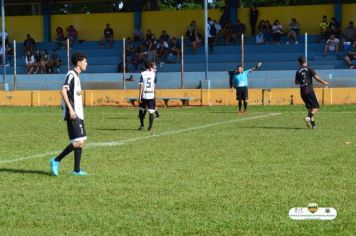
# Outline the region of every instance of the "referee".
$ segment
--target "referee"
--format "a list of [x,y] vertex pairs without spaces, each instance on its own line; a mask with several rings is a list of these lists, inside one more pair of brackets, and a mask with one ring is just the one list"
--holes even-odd
[[248,77],[249,73],[258,69],[262,64],[260,61],[256,66],[248,70],[243,71],[245,70],[244,69],[241,65],[238,65],[235,73],[234,78],[233,84],[236,89],[236,98],[238,102],[238,105],[239,113],[242,113],[242,100],[244,104],[244,109],[243,113],[247,111],[248,99]]
[[306,122],[308,127],[314,129],[316,128],[315,120],[315,116],[319,109],[319,103],[313,88],[313,78],[320,83],[328,87],[328,82],[321,79],[312,68],[307,66],[306,58],[303,56],[299,56],[298,60],[300,68],[296,73],[295,80],[295,84],[300,86],[300,91],[301,97],[305,104],[309,115],[305,118],[305,122]]

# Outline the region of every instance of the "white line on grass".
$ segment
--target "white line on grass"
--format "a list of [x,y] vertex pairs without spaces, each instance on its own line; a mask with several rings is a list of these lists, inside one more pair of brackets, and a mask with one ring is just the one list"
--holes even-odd
[[[215,126],[230,124],[236,123],[244,121],[265,118],[280,115],[283,113],[270,113],[272,114],[261,115],[259,116],[249,117],[221,122],[217,122],[199,126],[176,130],[154,134],[146,136],[117,141],[89,143],[86,145],[86,149],[90,148],[110,146],[119,146],[138,141],[152,138],[172,135],[201,129],[203,129]],[[53,153],[58,153],[61,151],[52,151],[54,152],[49,152],[41,154],[34,155],[10,160],[6,160],[0,161],[0,164],[3,164],[17,162],[25,160],[34,159],[43,157],[53,155]]]

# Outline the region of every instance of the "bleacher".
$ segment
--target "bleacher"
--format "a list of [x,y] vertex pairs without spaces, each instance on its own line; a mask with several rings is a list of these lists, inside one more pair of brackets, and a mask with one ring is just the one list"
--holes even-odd
[[[297,66],[296,61],[297,57],[304,54],[304,36],[299,36],[299,44],[293,45],[286,45],[283,37],[281,45],[254,45],[254,37],[247,37],[245,41],[245,67],[253,67],[258,60],[264,63],[262,70],[294,70]],[[118,69],[118,65],[122,60],[122,41],[115,41],[113,48],[100,48],[99,42],[91,42],[75,43],[70,52],[81,51],[87,54],[89,63],[87,73],[116,73]],[[324,57],[323,54],[324,45],[316,42],[318,37],[317,35],[310,35],[308,38],[308,55],[309,65],[317,69],[346,69],[347,67],[343,59],[345,52],[340,52],[336,54],[330,54]],[[237,64],[241,64],[241,46],[236,44],[232,45],[225,45],[219,41],[214,48],[214,52],[209,55],[209,71],[226,71],[235,68]],[[189,72],[200,72],[205,71],[206,63],[205,65],[204,46],[198,49],[196,54],[192,54],[192,50],[187,42],[185,42],[184,67],[184,71]],[[25,66],[22,43],[17,43],[17,74],[25,74]],[[159,72],[181,72],[181,67],[180,63],[161,63],[159,66]],[[56,43],[38,43],[37,45],[40,50],[47,49],[50,55],[52,49],[56,47]],[[64,73],[67,67],[66,54],[66,50],[64,49],[58,51],[63,61],[63,65],[60,72]],[[8,73],[13,73],[13,58],[10,57],[10,67],[6,68]],[[131,64],[127,64],[130,73],[136,72]]]

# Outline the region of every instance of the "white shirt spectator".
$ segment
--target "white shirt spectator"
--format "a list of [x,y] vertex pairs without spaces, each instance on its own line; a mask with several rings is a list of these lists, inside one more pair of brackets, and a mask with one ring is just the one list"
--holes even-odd
[[33,55],[31,55],[29,60],[27,56],[25,56],[25,61],[26,65],[31,64],[33,64],[35,60]]
[[336,49],[336,47],[339,43],[339,39],[335,38],[333,39],[328,39],[326,43],[328,46],[328,50],[331,51],[335,51]]

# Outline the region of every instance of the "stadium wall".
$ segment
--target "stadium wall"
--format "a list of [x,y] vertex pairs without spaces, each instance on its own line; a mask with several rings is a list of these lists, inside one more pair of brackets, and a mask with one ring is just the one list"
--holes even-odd
[[[210,90],[202,89],[184,89],[180,90],[159,90],[156,97],[187,98],[191,98],[189,105],[194,106],[201,106],[236,105],[236,94],[234,89],[214,89]],[[14,91],[12,92],[0,91],[0,106],[59,106],[61,101],[59,91]],[[254,105],[299,105],[303,104],[297,87],[281,89],[249,89],[249,104]],[[129,107],[134,105],[127,98],[137,97],[137,90],[85,90],[83,96],[84,106],[112,106]],[[347,104],[356,104],[356,88],[316,88],[316,93],[320,103],[324,105]],[[182,106],[181,101],[173,100],[168,102],[168,106]],[[163,101],[158,100],[158,106],[165,106]]]
[[[134,17],[133,13],[101,13],[99,14],[79,14],[57,15],[51,16],[51,36],[53,41],[55,38],[55,30],[57,26],[61,26],[65,29],[69,25],[74,25],[78,31],[80,39],[90,41],[97,41],[102,37],[102,33],[106,23],[110,23],[115,32],[114,38],[117,40],[123,37],[131,37],[134,30]],[[330,19],[334,14],[334,4],[328,4],[324,5],[293,6],[283,7],[259,7],[260,14],[259,19],[271,20],[272,24],[275,19],[279,19],[285,28],[294,16],[301,25],[302,31],[311,34],[319,34],[319,23],[323,15],[327,15]],[[203,10],[184,10],[180,11],[148,11],[142,12],[142,27],[144,31],[151,29],[158,37],[162,30],[166,30],[171,36],[179,37],[185,34],[187,28],[192,20],[196,20],[198,25],[199,31],[203,33],[203,18],[204,14]],[[26,33],[30,33],[36,41],[43,42],[43,16],[20,16],[16,17],[6,17],[6,28],[9,34],[10,38],[22,42],[25,38]],[[344,28],[350,20],[356,22],[356,4],[343,4],[342,9],[343,18],[342,23]],[[250,34],[249,19],[249,8],[240,8],[238,11],[238,17],[247,27],[247,34]],[[214,19],[219,20],[222,13],[220,10],[209,10],[209,16]]]

